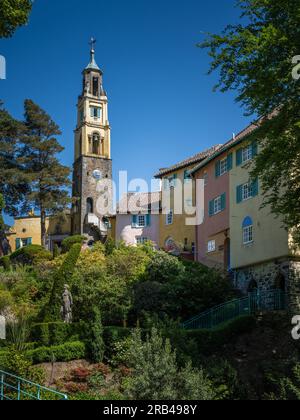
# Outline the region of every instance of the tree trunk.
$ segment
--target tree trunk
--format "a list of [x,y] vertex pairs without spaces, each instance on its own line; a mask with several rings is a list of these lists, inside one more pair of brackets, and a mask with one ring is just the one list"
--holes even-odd
[[42,207],[41,210],[41,244],[45,249],[46,247],[46,213],[44,209]]

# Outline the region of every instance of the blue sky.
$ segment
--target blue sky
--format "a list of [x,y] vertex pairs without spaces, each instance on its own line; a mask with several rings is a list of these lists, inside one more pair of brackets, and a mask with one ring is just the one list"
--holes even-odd
[[202,32],[220,32],[226,24],[238,22],[239,12],[234,6],[236,0],[188,0],[184,2],[177,0],[89,0],[36,0],[28,25],[18,30],[12,39],[0,40],[0,55],[5,55],[7,62],[7,81],[0,80],[0,97],[4,100],[6,108],[16,117],[22,118],[24,99],[31,98],[49,113],[62,129],[61,143],[66,148],[61,157],[64,164],[71,166],[73,162],[73,132],[76,122],[76,102],[82,86],[81,72],[89,60],[89,40],[92,35],[97,38],[96,55],[97,64],[104,70],[104,85],[109,97],[109,110],[112,129],[112,151],[114,178],[122,170],[127,170],[129,178],[142,178],[149,180],[159,168],[171,165],[215,144],[223,143],[249,123],[249,118],[243,117],[243,110],[236,104],[232,93],[220,94],[212,91],[218,75],[206,76],[210,60],[206,52],[195,47],[203,38]]

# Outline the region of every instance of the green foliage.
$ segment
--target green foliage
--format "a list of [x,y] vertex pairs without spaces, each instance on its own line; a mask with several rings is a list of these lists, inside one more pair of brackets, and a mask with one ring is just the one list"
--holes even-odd
[[30,338],[31,342],[37,342],[46,347],[64,344],[64,343],[74,341],[80,336],[82,335],[82,327],[77,324],[67,324],[63,322],[51,322],[49,323],[43,323],[35,324],[31,327]]
[[14,301],[13,302],[13,298],[10,292],[5,290],[1,290],[0,288],[0,313],[1,313],[12,306]]
[[[105,356],[108,361],[115,361],[117,365],[122,363],[123,359],[120,355],[119,346],[123,348],[123,341],[130,337],[131,333],[131,329],[127,328],[115,327],[104,327],[103,333],[103,337],[105,345]],[[116,362],[116,357],[118,359]]]
[[33,1],[29,0],[1,0],[0,5],[0,37],[11,37],[14,33],[17,28],[26,24],[28,20],[31,10]]
[[11,265],[10,258],[7,256],[5,256],[0,258],[0,267],[3,267],[5,271],[9,271],[11,267]]
[[84,237],[86,236],[77,235],[73,235],[75,236],[71,236],[64,239],[62,243],[62,252],[65,253],[69,252],[73,245],[77,244],[81,244],[81,246],[86,238]]
[[292,61],[293,57],[299,55],[299,37],[290,34],[298,34],[299,26],[300,5],[299,0],[239,0],[238,5],[241,9],[244,18],[236,25],[228,25],[221,35],[210,35],[200,46],[208,49],[212,60],[210,71],[220,70],[220,81],[216,87],[223,92],[233,90],[237,90],[237,101],[244,105],[248,115],[268,117],[272,115],[271,119],[263,118],[252,136],[261,140],[262,149],[256,159],[253,177],[259,176],[262,190],[265,196],[264,205],[270,205],[273,213],[282,218],[286,226],[290,228],[298,227],[300,223],[299,187],[300,181],[299,169],[300,163],[300,114],[299,107],[300,83],[292,77],[293,66]]
[[21,352],[13,346],[10,346],[7,352],[0,354],[0,369],[12,374],[22,377],[27,378],[29,377],[29,371],[32,364],[30,360],[24,352]]
[[56,346],[46,347],[42,347],[26,352],[26,356],[35,364],[54,361],[59,362],[69,362],[69,361],[82,359],[86,356],[85,345],[83,342],[69,342],[64,344]]
[[41,216],[41,242],[42,246],[46,247],[46,217],[49,213],[53,215],[64,212],[71,200],[68,193],[70,169],[60,163],[57,157],[64,149],[55,138],[61,134],[59,128],[49,115],[31,100],[25,100],[24,106],[25,110],[25,121],[26,135],[22,139],[22,144],[20,161],[29,184],[30,184],[30,191],[26,196],[27,203],[38,209]]
[[85,324],[85,338],[86,344],[87,354],[91,361],[95,363],[100,363],[103,361],[104,353],[105,348],[103,338],[103,329],[102,325],[101,316],[99,309],[95,307],[91,308],[88,320]]
[[62,301],[62,296],[64,288],[64,285],[72,280],[72,277],[75,270],[75,267],[81,251],[81,244],[76,244],[72,246],[72,247],[59,270],[58,270],[54,276],[54,280],[51,295],[48,306],[46,309],[46,320],[57,321],[60,317],[60,313]]
[[298,363],[293,367],[289,376],[287,377],[277,379],[273,382],[276,389],[274,393],[267,395],[267,399],[274,400],[291,400],[300,401],[300,364]]
[[10,260],[13,265],[17,265],[17,264],[30,266],[41,262],[41,261],[45,261],[53,259],[51,253],[39,245],[29,245],[27,246],[19,249],[10,255]]
[[169,340],[164,340],[156,329],[152,329],[151,334],[145,341],[142,341],[141,332],[137,330],[133,332],[131,344],[127,353],[127,365],[133,369],[132,375],[124,382],[125,393],[130,399],[145,400],[185,400],[194,399],[209,400],[214,398],[210,383],[201,370],[192,369],[188,364],[184,369],[179,370],[176,363],[176,354],[172,350]]
[[184,266],[179,260],[179,259],[166,253],[161,251],[155,253],[150,262],[147,268],[146,276],[149,281],[154,281],[160,283],[169,283],[173,281],[177,278],[183,275],[184,271]]
[[53,248],[53,259],[57,258],[60,254],[58,245],[56,243]]

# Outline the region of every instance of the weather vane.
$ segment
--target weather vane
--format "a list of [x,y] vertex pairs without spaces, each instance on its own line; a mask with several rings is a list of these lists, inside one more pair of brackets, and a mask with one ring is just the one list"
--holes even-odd
[[94,50],[95,45],[97,41],[96,40],[96,39],[92,37],[90,43],[89,41],[89,45],[90,45],[92,50]]

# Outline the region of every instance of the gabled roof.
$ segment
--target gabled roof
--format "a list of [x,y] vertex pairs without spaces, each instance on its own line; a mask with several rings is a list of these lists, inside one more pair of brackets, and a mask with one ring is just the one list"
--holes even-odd
[[161,198],[161,192],[153,192],[149,193],[129,193],[125,194],[120,201],[117,206],[117,214],[135,214],[139,213],[144,214],[148,214],[151,207],[154,209],[159,210],[160,206]]
[[222,145],[220,144],[215,146],[211,148],[197,154],[178,163],[170,167],[160,169],[158,173],[153,177],[157,178],[160,178],[170,173],[183,168],[188,167],[194,164],[197,164],[216,152]]
[[253,124],[255,123],[251,124],[243,130],[237,135],[233,138],[227,142],[212,154],[209,156],[204,160],[203,160],[190,171],[191,175],[195,174],[199,170],[204,167],[210,162],[217,158],[224,153],[240,143],[244,140],[258,128],[259,124]]

